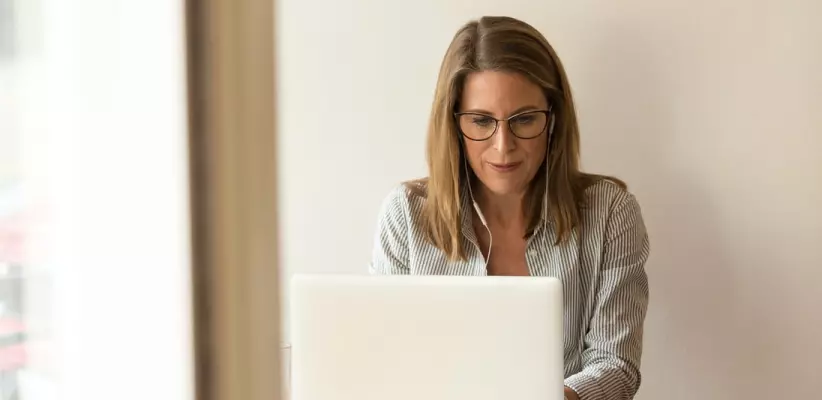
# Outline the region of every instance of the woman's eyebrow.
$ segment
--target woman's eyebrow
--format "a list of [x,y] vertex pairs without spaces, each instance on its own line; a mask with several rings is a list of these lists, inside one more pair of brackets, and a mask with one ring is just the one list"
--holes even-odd
[[[534,105],[527,105],[518,108],[508,116],[512,116],[523,112],[544,109]],[[492,112],[482,109],[469,109],[460,112],[465,113],[473,113],[486,115],[491,116],[495,116]]]
[[463,113],[471,113],[488,115],[492,115],[494,114],[489,111],[481,109],[470,109],[461,111],[459,112]]
[[534,105],[528,105],[519,108],[513,112],[512,111],[511,115],[515,115],[523,112],[530,111],[541,110],[545,108],[541,108]]

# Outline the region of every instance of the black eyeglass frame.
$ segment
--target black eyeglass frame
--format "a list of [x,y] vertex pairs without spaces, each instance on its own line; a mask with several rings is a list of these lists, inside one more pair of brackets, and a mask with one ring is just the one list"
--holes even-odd
[[[471,141],[485,141],[491,139],[496,133],[498,131],[500,122],[504,122],[508,124],[508,127],[511,133],[516,137],[523,140],[530,140],[540,137],[549,127],[552,116],[552,106],[547,109],[541,110],[528,110],[520,112],[503,119],[498,119],[490,115],[474,112],[456,112],[453,114],[457,128],[462,136]],[[488,137],[480,139],[475,139],[466,135],[463,131],[459,121],[461,115],[475,115],[490,118],[495,121],[495,126],[493,131]],[[540,131],[540,133],[532,137],[520,137],[511,126],[510,121],[515,118],[519,117],[526,114],[536,113],[538,112],[546,115],[545,126]]]

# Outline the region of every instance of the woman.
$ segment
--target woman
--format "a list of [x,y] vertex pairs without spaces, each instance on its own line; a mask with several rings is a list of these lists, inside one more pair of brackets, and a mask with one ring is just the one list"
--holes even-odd
[[643,326],[648,300],[648,286],[644,265],[649,253],[648,238],[637,201],[616,178],[582,173],[579,169],[579,129],[570,87],[559,58],[544,37],[530,25],[508,17],[484,17],[459,29],[442,62],[430,119],[427,143],[429,178],[401,185],[387,197],[381,212],[370,271],[376,274],[407,274],[552,276],[561,279],[564,293],[564,344],[566,399],[613,400],[632,399],[639,387]]

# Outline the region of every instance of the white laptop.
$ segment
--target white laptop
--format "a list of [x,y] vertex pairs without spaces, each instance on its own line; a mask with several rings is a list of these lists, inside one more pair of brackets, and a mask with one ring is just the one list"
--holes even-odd
[[297,275],[291,281],[291,400],[563,400],[562,297],[560,282],[554,278],[520,277]]

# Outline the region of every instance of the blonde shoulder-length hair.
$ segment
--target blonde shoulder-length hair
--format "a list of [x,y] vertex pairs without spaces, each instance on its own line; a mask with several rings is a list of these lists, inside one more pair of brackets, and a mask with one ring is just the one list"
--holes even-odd
[[523,207],[527,224],[526,237],[531,236],[542,218],[544,196],[547,192],[547,218],[555,224],[557,231],[557,244],[567,239],[572,230],[579,227],[581,211],[585,204],[584,190],[599,180],[608,179],[625,188],[624,183],[614,178],[582,173],[579,169],[579,130],[573,99],[566,74],[555,51],[541,33],[527,23],[508,17],[483,17],[465,25],[456,33],[442,61],[430,116],[427,141],[428,178],[408,183],[409,188],[426,196],[423,212],[424,231],[428,240],[453,260],[467,258],[461,237],[463,213],[473,212],[461,205],[461,190],[470,178],[464,171],[462,138],[453,115],[458,109],[466,76],[471,73],[487,70],[514,72],[523,75],[542,88],[552,111],[553,127],[548,142],[546,159],[526,191]]

